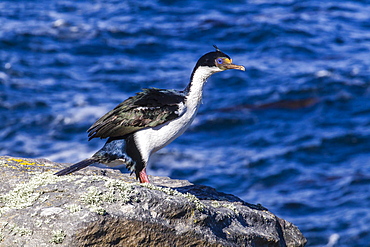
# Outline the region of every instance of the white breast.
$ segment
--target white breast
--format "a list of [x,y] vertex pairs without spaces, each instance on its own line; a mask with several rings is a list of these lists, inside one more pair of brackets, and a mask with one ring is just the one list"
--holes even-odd
[[179,117],[174,120],[161,125],[157,126],[153,128],[147,128],[139,131],[134,134],[135,140],[143,158],[147,163],[151,154],[159,150],[169,144],[178,137],[184,133],[184,132],[190,125],[194,119],[198,109],[198,104],[190,108],[185,106],[183,109],[185,112]]

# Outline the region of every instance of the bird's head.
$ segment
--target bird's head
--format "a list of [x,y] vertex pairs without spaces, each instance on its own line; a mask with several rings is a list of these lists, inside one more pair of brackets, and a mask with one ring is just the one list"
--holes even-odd
[[241,65],[236,65],[232,63],[232,59],[226,54],[220,51],[218,47],[214,45],[216,49],[216,51],[210,52],[202,56],[198,61],[195,67],[197,68],[200,67],[208,67],[214,71],[212,72],[219,72],[230,69],[235,69],[245,71],[245,67]]

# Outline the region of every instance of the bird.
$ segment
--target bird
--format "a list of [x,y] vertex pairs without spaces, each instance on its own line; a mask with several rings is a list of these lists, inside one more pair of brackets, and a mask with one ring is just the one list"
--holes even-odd
[[152,155],[173,141],[182,134],[190,126],[196,115],[202,100],[203,88],[208,78],[215,73],[231,69],[245,71],[245,66],[233,64],[231,58],[214,45],[215,51],[209,52],[200,57],[195,66],[191,74],[190,81],[184,90],[165,89],[153,88],[146,88],[125,100],[100,118],[87,130],[89,141],[94,138],[108,139],[103,147],[89,158],[83,160],[56,173],[54,175],[61,176],[75,172],[92,164],[100,163],[112,167],[125,164],[128,170],[135,174],[140,183],[151,183],[145,170],[148,164]]

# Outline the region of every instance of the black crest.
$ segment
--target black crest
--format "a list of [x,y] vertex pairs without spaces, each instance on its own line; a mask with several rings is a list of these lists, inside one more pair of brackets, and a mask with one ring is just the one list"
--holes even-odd
[[220,51],[220,49],[215,45],[212,46],[217,50],[215,51]]

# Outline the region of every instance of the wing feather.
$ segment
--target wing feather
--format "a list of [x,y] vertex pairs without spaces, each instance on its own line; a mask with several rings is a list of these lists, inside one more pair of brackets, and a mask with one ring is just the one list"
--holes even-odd
[[154,127],[163,124],[180,116],[184,111],[182,106],[179,110],[181,104],[185,99],[185,95],[181,92],[173,90],[166,90],[154,88],[146,89],[129,98],[118,105],[114,109],[107,113],[95,122],[88,130],[89,141],[93,138],[103,138],[124,136],[130,134],[147,127]]

